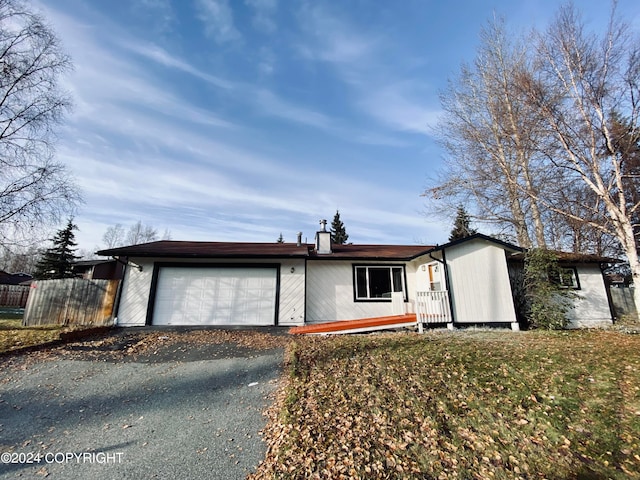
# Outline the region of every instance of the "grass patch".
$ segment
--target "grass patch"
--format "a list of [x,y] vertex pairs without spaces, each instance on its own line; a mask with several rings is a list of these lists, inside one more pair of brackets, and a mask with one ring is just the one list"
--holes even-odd
[[252,478],[436,478],[440,479],[529,478],[640,478],[640,336],[601,331],[551,332],[468,331],[464,332],[434,332],[423,335],[381,335],[296,338],[290,346],[290,374],[264,435],[269,445],[268,456]]
[[24,347],[33,346],[59,339],[62,332],[70,331],[70,328],[59,325],[50,325],[27,327],[22,327],[22,319],[16,319],[14,315],[5,314],[0,319],[0,353],[9,351]]

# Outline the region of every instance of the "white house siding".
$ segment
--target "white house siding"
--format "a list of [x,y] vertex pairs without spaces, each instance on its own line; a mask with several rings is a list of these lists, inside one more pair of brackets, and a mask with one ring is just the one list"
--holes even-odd
[[422,287],[417,284],[418,270],[422,265],[433,261],[431,257],[423,256],[405,264],[406,274],[408,304],[406,304],[406,313],[415,313],[415,303],[416,291],[421,289]]
[[471,323],[516,322],[516,317],[512,297],[504,249],[481,240],[477,240],[456,245],[446,249],[445,255],[448,266],[452,299],[454,307],[454,322],[459,323]]
[[567,316],[570,320],[570,327],[576,328],[589,327],[607,326],[612,324],[612,320],[603,277],[598,264],[585,264],[576,266],[580,288],[579,290],[574,290],[578,297],[574,302],[575,307],[569,311]]
[[264,260],[244,259],[213,259],[204,261],[200,259],[160,259],[130,258],[131,262],[143,267],[142,272],[133,266],[127,266],[121,298],[117,321],[118,326],[142,326],[146,324],[148,304],[154,267],[155,262],[165,263],[196,264],[257,264],[261,263],[274,264],[280,264],[280,282],[278,320],[278,325],[300,325],[304,323],[305,309],[304,295],[305,283],[305,264],[304,259],[268,259]]
[[[316,260],[307,261],[307,280],[306,291],[307,295],[306,308],[306,323],[315,323],[327,321],[348,320],[393,315],[393,307],[391,302],[354,301],[353,264],[365,265],[403,265],[403,262],[351,261]],[[413,297],[415,269],[415,263],[406,264],[406,279],[409,298]],[[410,304],[405,304],[409,312],[412,308]]]
[[281,261],[280,285],[279,308],[279,325],[300,325],[304,324],[305,314],[305,263],[304,259],[291,259]]
[[131,265],[127,266],[123,283],[117,319],[117,326],[144,326],[146,322],[147,309],[153,272],[153,261],[142,259],[132,259],[132,262],[142,267],[142,271]]

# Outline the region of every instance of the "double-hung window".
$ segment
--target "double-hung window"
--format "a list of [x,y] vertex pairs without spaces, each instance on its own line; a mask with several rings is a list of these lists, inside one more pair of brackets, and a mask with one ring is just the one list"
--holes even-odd
[[392,292],[402,292],[406,302],[407,299],[406,290],[405,273],[404,266],[392,265],[354,265],[354,277],[355,301],[391,301]]

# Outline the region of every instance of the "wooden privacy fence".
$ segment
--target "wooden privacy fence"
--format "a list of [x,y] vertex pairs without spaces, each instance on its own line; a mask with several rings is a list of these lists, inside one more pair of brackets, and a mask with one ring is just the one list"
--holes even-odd
[[30,291],[30,287],[27,285],[0,285],[0,307],[12,307],[25,308]]
[[27,326],[51,324],[70,325],[89,325],[98,326],[111,324],[116,295],[118,290],[119,280],[90,280],[75,278],[68,279],[42,280],[33,282],[23,318],[23,325]]

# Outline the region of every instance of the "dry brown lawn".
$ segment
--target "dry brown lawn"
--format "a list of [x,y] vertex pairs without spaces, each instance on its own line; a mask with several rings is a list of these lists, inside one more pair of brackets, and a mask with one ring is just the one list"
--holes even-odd
[[269,446],[267,457],[253,478],[366,478],[501,479],[640,478],[640,336],[608,331],[520,332],[494,330],[381,335],[295,338],[288,348],[288,377],[275,406],[269,411],[270,423],[264,434]]
[[71,330],[59,325],[50,325],[31,327],[23,327],[21,319],[4,319],[0,318],[0,353],[9,351],[25,347],[38,345],[59,339],[62,332]]

